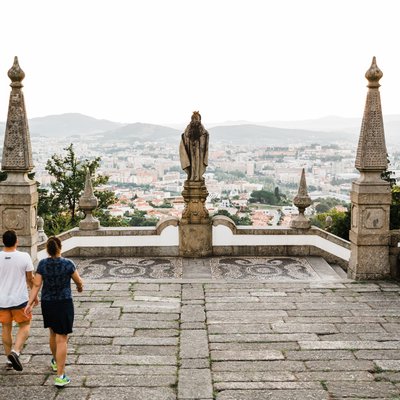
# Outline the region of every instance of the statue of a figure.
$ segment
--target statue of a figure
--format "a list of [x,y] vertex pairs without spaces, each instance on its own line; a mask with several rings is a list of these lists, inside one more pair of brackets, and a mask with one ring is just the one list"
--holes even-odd
[[200,181],[204,180],[203,175],[208,164],[208,141],[209,135],[201,123],[201,116],[198,111],[194,111],[189,124],[182,135],[179,149],[181,165],[182,168],[187,174],[189,181]]

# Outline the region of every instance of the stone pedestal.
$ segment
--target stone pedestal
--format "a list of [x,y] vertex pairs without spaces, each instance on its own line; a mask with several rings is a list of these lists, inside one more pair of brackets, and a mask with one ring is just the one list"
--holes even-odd
[[293,217],[290,222],[290,227],[296,229],[308,229],[311,227],[311,223],[309,219],[305,217],[304,213],[299,213],[298,215]]
[[179,224],[179,250],[180,256],[185,257],[207,257],[212,255],[212,227],[211,222],[207,224]]
[[186,257],[204,257],[212,255],[212,226],[208,211],[205,206],[205,202],[208,194],[204,181],[192,181],[186,180],[184,184],[184,189],[182,193],[185,202],[185,206],[179,226],[179,251],[181,256]]
[[8,172],[8,176],[6,181],[0,182],[0,229],[2,233],[7,230],[13,230],[17,233],[18,239],[18,250],[28,252],[31,256],[32,260],[35,262],[37,258],[37,244],[38,240],[37,225],[37,209],[38,199],[37,186],[36,182],[29,179],[26,173],[14,172]]
[[206,187],[204,181],[192,181],[186,180],[184,183],[184,190],[181,192],[185,202],[185,207],[182,216],[181,224],[208,224],[210,220],[208,211],[205,206],[205,202],[208,195],[208,192]]
[[389,224],[391,197],[391,192],[389,183],[379,180],[377,176],[375,182],[363,182],[357,181],[353,183],[351,195],[352,208],[351,213],[351,228],[350,232],[351,250],[351,255],[348,270],[348,277],[352,279],[381,279],[390,276],[389,247]]

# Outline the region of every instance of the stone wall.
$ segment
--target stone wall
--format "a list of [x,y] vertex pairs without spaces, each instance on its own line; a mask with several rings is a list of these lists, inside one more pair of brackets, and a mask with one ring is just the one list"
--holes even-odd
[[[236,226],[231,219],[221,216],[213,217],[213,233],[212,256],[321,256],[331,263],[337,264],[346,270],[350,254],[350,243],[320,229],[315,227],[306,230],[287,228],[273,228]],[[63,243],[63,255],[71,257],[106,257],[110,256],[131,257],[161,256],[170,257],[179,257],[179,238],[178,219],[170,218],[153,227],[121,228],[103,228],[93,231],[82,231],[76,228],[64,233],[59,236]],[[46,258],[45,244],[41,243],[38,249],[38,259]]]

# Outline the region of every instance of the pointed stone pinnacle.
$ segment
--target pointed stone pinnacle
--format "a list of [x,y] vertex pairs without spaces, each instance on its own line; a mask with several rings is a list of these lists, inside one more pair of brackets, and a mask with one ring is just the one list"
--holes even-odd
[[303,196],[308,196],[306,181],[305,174],[305,169],[303,168],[302,170],[299,187],[298,191],[298,195]]
[[94,194],[91,178],[91,174],[88,168],[86,172],[85,183],[84,191],[79,201],[80,208],[81,208],[86,211],[87,210],[92,210],[97,207],[98,203],[98,201]]
[[79,208],[83,210],[86,215],[84,220],[80,221],[79,228],[81,230],[94,230],[99,229],[100,225],[98,219],[94,218],[92,214],[93,210],[97,207],[98,201],[94,194],[91,178],[91,175],[89,169],[87,169],[86,173],[84,193],[79,200]]
[[7,120],[4,140],[2,164],[3,171],[12,171],[25,173],[31,171],[33,167],[31,144],[28,123],[25,106],[23,92],[21,89],[23,86],[21,82],[25,75],[19,65],[17,56],[15,57],[13,67],[7,72],[12,82],[10,85],[12,88],[10,95]]
[[21,68],[18,61],[18,57],[16,56],[15,55],[13,65],[8,72],[8,75],[12,82],[10,85],[12,87],[23,87],[22,83],[21,83],[24,78],[25,78],[25,74],[23,70]]
[[309,229],[311,225],[310,221],[304,216],[305,209],[311,205],[312,201],[308,194],[307,189],[305,174],[305,170],[303,167],[302,171],[299,186],[298,193],[293,200],[293,204],[298,208],[299,212],[297,216],[293,217],[290,223],[290,228],[303,229]]
[[305,174],[305,170],[303,167],[302,171],[299,186],[298,193],[295,197],[293,201],[294,205],[299,208],[300,213],[303,213],[306,207],[307,208],[312,203],[311,199],[308,194],[307,189]]
[[362,123],[356,157],[355,166],[360,172],[374,172],[378,178],[379,173],[387,169],[387,151],[385,141],[384,127],[379,88],[380,87],[379,80],[383,75],[382,71],[376,66],[376,59],[374,56],[371,66],[365,75],[369,82],[367,86],[369,89],[367,95]]
[[368,83],[367,87],[372,88],[378,88],[380,87],[379,80],[382,78],[383,74],[381,70],[379,68],[376,63],[376,57],[374,56],[370,67],[366,73],[365,76],[368,81]]

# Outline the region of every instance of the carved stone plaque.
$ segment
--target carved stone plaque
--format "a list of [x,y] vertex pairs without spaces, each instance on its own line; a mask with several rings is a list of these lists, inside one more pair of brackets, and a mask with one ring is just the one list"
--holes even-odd
[[3,228],[7,230],[17,230],[15,231],[23,230],[25,227],[25,222],[27,219],[26,212],[27,211],[22,208],[15,208],[11,209],[9,208],[4,210],[2,214],[3,224]]
[[363,210],[363,217],[364,227],[368,229],[381,229],[384,225],[385,211],[381,208],[367,208]]

